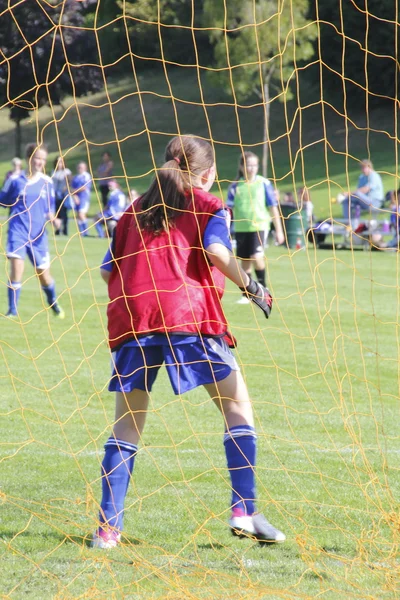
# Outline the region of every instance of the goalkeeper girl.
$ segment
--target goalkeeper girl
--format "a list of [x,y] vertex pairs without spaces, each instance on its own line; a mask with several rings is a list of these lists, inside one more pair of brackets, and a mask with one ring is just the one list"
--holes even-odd
[[124,502],[145,422],[150,393],[160,367],[165,362],[171,384],[176,396],[203,385],[222,415],[225,427],[224,444],[232,488],[230,527],[234,534],[251,536],[268,542],[280,542],[286,540],[284,534],[271,525],[262,514],[257,514],[255,506],[255,479],[256,435],[251,403],[245,383],[228,344],[232,342],[221,302],[226,277],[236,284],[269,317],[272,299],[267,289],[251,279],[240,267],[232,254],[226,214],[221,200],[208,193],[215,179],[215,161],[211,144],[198,138],[183,136],[173,138],[166,148],[165,161],[147,192],[127,209],[117,224],[112,245],[102,264],[101,273],[107,283],[110,301],[107,309],[109,338],[113,359],[113,371],[109,389],[116,393],[115,421],[112,433],[105,445],[105,454],[102,464],[102,495],[99,526],[93,537],[93,547],[110,548],[119,544],[123,527]]
[[[239,161],[237,180],[228,187],[227,205],[233,212],[233,220],[232,227],[235,233],[237,248],[236,253],[238,257],[242,259],[242,267],[249,276],[253,267],[258,282],[265,287],[265,258],[264,249],[272,218],[276,234],[276,242],[281,245],[285,240],[275,192],[269,180],[258,175],[259,161],[258,156],[251,152],[244,152]],[[245,304],[249,302],[247,295],[243,293],[242,298],[238,300],[238,304]]]
[[39,279],[47,301],[53,312],[59,318],[64,318],[64,312],[57,301],[54,281],[49,270],[50,262],[46,226],[48,222],[54,220],[55,197],[52,179],[43,173],[47,158],[47,149],[43,145],[38,147],[33,142],[26,147],[26,156],[28,164],[27,171],[11,177],[7,180],[0,194],[0,207],[8,206],[10,210],[7,243],[7,257],[10,263],[10,273],[8,287],[8,317],[15,318],[18,314],[18,304],[21,290],[26,254],[31,262]]

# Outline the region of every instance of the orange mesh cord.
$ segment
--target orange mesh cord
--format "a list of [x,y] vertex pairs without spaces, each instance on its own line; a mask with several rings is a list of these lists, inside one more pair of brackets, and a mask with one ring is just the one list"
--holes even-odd
[[[92,40],[96,55],[76,61],[69,48],[70,24],[56,15],[74,5],[72,1],[23,0],[0,7],[0,20],[12,16],[23,46],[12,52],[4,45],[0,54],[0,74],[6,91],[0,113],[0,174],[5,176],[14,153],[14,122],[9,119],[9,108],[30,105],[28,117],[21,121],[22,142],[46,143],[50,151],[45,173],[52,175],[52,161],[60,155],[74,175],[78,162],[86,162],[93,181],[86,237],[79,234],[77,213],[69,210],[69,236],[56,235],[52,224],[47,224],[52,274],[66,319],[57,319],[45,301],[38,278],[26,259],[17,319],[6,317],[10,275],[6,241],[13,217],[0,207],[0,487],[1,597],[5,599],[33,598],[198,599],[395,599],[399,593],[399,452],[399,261],[397,248],[383,249],[396,235],[396,193],[377,210],[356,212],[355,234],[343,219],[341,197],[357,188],[360,160],[369,158],[382,179],[385,193],[398,188],[398,5],[390,9],[373,2],[338,2],[329,14],[326,1],[193,0],[179,4],[157,0],[110,3],[104,0],[75,3],[86,15],[85,26],[72,26]],[[103,448],[115,422],[113,395],[107,391],[113,359],[107,345],[107,289],[98,272],[111,239],[97,237],[95,222],[102,206],[98,167],[104,152],[112,153],[113,175],[123,191],[144,192],[164,161],[162,152],[172,136],[188,134],[210,141],[216,154],[217,178],[211,192],[225,200],[243,151],[255,152],[279,200],[279,214],[288,244],[277,246],[272,231],[265,247],[267,284],[276,300],[268,322],[254,304],[239,305],[240,291],[228,281],[222,305],[239,346],[234,352],[251,396],[258,438],[257,463],[257,509],[287,535],[286,543],[274,546],[232,536],[228,528],[231,489],[222,440],[226,423],[203,388],[175,397],[165,370],[161,369],[150,396],[148,414],[125,504],[124,529],[120,545],[111,551],[90,548],[90,540],[98,524]],[[48,32],[35,39],[17,16],[17,6],[40,5],[48,21]],[[33,76],[15,97],[6,71],[23,55],[33,57]],[[102,73],[99,91],[81,96],[76,73],[90,65]],[[62,77],[70,77],[72,93],[56,105],[53,92]],[[63,52],[63,67],[55,76],[51,67],[56,52]],[[394,40],[380,53],[375,36]],[[39,108],[42,88],[48,91],[48,102]],[[382,88],[375,76],[382,63]],[[351,68],[351,60],[358,61],[358,76]],[[47,35],[53,42],[40,51]]]

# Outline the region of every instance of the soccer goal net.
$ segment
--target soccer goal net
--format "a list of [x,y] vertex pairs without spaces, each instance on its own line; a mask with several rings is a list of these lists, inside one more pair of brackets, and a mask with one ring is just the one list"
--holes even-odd
[[[1,593],[3,598],[149,598],[327,598],[396,598],[399,588],[399,412],[398,107],[398,7],[396,2],[307,0],[78,1],[10,0],[0,8],[0,170],[5,182],[0,200],[0,350]],[[235,359],[252,402],[254,425],[243,417],[245,395],[232,388],[236,404],[226,396],[214,402],[202,385],[180,394],[185,377],[192,377],[195,362],[210,364],[211,358],[186,354],[176,337],[164,346],[134,347],[142,358],[145,388],[162,362],[175,367],[177,395],[163,365],[149,395],[146,425],[138,440],[120,450],[122,423],[130,415],[135,423],[144,420],[145,399],[135,412],[115,410],[114,392],[107,391],[113,368],[120,383],[141,369],[128,357],[122,374],[107,342],[108,287],[99,274],[114,231],[117,246],[120,214],[160,176],[167,143],[185,135],[210,143],[216,166],[213,209],[198,216],[198,243],[184,247],[193,232],[178,223],[193,224],[193,208],[183,207],[155,261],[143,235],[139,252],[146,255],[135,272],[123,271],[136,250],[112,264],[132,291],[120,295],[128,307],[137,286],[163,272],[172,252],[183,286],[195,285],[181,270],[194,252],[208,277],[210,265],[202,249],[207,224],[216,211],[228,206],[233,221],[226,235],[246,272],[270,290],[274,300],[270,319],[228,278],[221,306],[238,347],[213,370],[209,384],[219,381],[218,368],[230,370]],[[127,483],[123,530],[111,549],[91,548],[93,535],[98,529],[102,494],[115,474],[128,469],[127,454],[135,455],[134,473],[112,484],[109,503],[117,505]],[[233,484],[252,488],[252,476],[257,490],[256,511],[287,536],[284,543],[260,542],[257,522],[242,502],[233,523],[231,500]],[[158,290],[160,319],[180,300],[174,287]],[[104,467],[104,446],[118,425],[114,441],[121,460]],[[195,339],[201,329],[203,305],[191,305]],[[228,401],[240,420],[225,421],[217,408]],[[243,438],[258,448],[252,461]],[[178,171],[189,157],[172,156]],[[133,234],[140,237],[140,226],[133,215]],[[203,193],[208,173],[196,183]],[[25,158],[25,145],[32,142],[31,157]],[[207,301],[215,306],[215,288]],[[138,340],[133,323],[130,339]],[[193,352],[198,340],[188,339]]]

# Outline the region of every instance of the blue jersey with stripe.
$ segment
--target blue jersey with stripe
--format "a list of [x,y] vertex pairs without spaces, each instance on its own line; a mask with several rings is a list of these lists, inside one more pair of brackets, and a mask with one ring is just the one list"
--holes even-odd
[[72,179],[71,186],[73,194],[78,196],[81,204],[86,202],[90,200],[90,195],[92,184],[92,180],[89,172],[85,171],[85,172],[75,175]]
[[41,173],[35,174],[32,178],[28,178],[24,172],[15,177],[10,177],[6,182],[0,194],[0,207],[10,207],[9,224],[9,233],[25,242],[34,242],[40,239],[45,233],[45,227],[51,215],[55,210],[55,199],[53,182],[51,178]]

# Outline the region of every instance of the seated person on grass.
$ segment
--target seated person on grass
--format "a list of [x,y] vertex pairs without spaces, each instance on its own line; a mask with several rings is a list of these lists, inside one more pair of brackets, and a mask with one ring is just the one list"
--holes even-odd
[[393,233],[392,239],[387,242],[385,242],[381,233],[374,233],[371,238],[372,245],[378,248],[393,248],[398,249],[400,245],[400,212],[399,208],[400,200],[400,188],[395,192],[394,192],[391,198],[391,202],[389,208],[391,211],[390,223],[390,227]]
[[108,185],[109,191],[107,203],[103,210],[97,214],[94,218],[95,227],[99,237],[105,237],[105,232],[103,228],[104,226],[111,237],[118,221],[122,215],[126,207],[126,199],[125,195],[121,190],[118,182],[114,180],[109,180]]
[[374,209],[379,209],[382,205],[384,197],[383,184],[380,176],[373,168],[372,162],[368,159],[360,161],[361,175],[359,176],[357,189],[353,192],[344,194],[342,198],[342,203],[343,217],[351,222],[351,213],[358,205],[361,210]]

